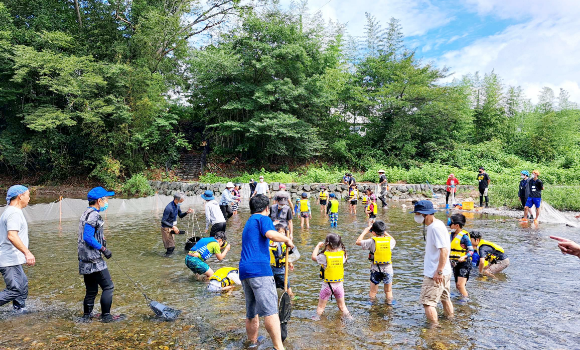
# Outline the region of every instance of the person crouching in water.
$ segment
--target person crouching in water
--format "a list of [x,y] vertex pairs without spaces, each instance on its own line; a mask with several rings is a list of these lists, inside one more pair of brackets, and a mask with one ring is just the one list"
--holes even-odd
[[300,216],[301,220],[301,228],[303,229],[306,224],[306,228],[310,228],[309,225],[309,221],[312,216],[311,215],[311,210],[310,203],[308,199],[308,195],[305,191],[301,196],[302,198],[299,203]]
[[[270,239],[270,263],[276,286],[276,288],[284,290],[284,282],[286,270],[285,267],[285,256],[287,247],[286,247],[285,243],[279,242],[275,242]],[[285,226],[279,223],[274,226],[278,233],[288,237],[288,233]],[[288,295],[292,298],[294,296],[292,292],[288,277],[288,287],[287,291]],[[294,268],[293,264],[289,262],[288,265],[291,270],[295,269]]]
[[377,199],[376,197],[373,193],[370,197],[370,202],[365,209],[365,214],[366,212],[369,221],[368,222],[369,226],[373,224],[375,222],[377,215],[378,210],[378,206],[376,201]]
[[[370,278],[370,288],[369,295],[372,300],[377,296],[379,283],[384,282],[384,290],[388,306],[393,304],[392,286],[393,276],[393,270],[391,262],[391,253],[396,243],[395,239],[386,232],[386,225],[383,221],[379,220],[364,229],[356,241],[356,245],[361,246],[363,250],[369,250],[369,260],[371,261]],[[373,236],[369,239],[364,239],[368,232],[372,232]]]
[[100,301],[101,305],[101,313],[100,320],[105,323],[122,320],[125,315],[111,315],[110,311],[112,303],[114,286],[106,263],[102,257],[103,254],[107,259],[112,257],[111,251],[106,248],[106,243],[104,235],[104,222],[99,212],[105,211],[108,207],[108,197],[114,196],[115,192],[107,191],[101,187],[97,187],[90,190],[87,196],[89,202],[89,206],[80,217],[78,235],[78,247],[79,273],[83,276],[86,289],[86,293],[83,304],[84,313],[81,322],[90,322],[93,317],[92,313],[94,306],[94,302],[100,285],[102,292]]
[[340,309],[344,318],[352,318],[345,304],[345,295],[343,283],[344,277],[344,264],[347,260],[347,256],[346,249],[339,235],[331,233],[327,235],[324,242],[319,242],[313,251],[311,259],[321,265],[320,276],[323,280],[316,313],[315,320],[319,320],[325,308],[328,301],[333,295],[336,299],[338,308]]
[[333,193],[330,194],[330,199],[327,206],[327,215],[329,215],[330,228],[331,227],[337,228],[338,214],[339,202],[336,198],[336,195]]
[[208,258],[215,254],[216,258],[220,261],[224,259],[231,247],[231,245],[227,243],[225,232],[221,231],[216,233],[214,237],[208,237],[200,239],[191,249],[185,259],[186,266],[196,274],[200,276],[202,280],[212,277],[214,271],[210,268],[206,262]]
[[463,229],[466,222],[466,219],[464,215],[459,213],[451,215],[449,227],[453,230],[450,235],[451,240],[450,261],[454,276],[457,290],[459,291],[464,298],[468,298],[468,293],[466,289],[466,284],[469,278],[470,272],[472,267],[471,262],[474,250],[469,233]]
[[232,289],[237,285],[241,285],[241,281],[239,277],[239,269],[231,267],[222,267],[214,272],[214,273],[209,279],[209,283],[207,287],[209,292],[228,292]]
[[504,249],[495,243],[482,239],[482,234],[477,231],[472,231],[470,234],[471,241],[474,247],[476,247],[480,259],[478,264],[479,274],[494,277],[494,274],[501,272],[509,266],[509,259],[505,253]]

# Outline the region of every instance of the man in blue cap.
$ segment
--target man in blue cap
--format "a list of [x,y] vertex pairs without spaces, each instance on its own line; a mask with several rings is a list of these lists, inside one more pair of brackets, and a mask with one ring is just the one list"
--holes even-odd
[[16,185],[9,188],[6,198],[7,202],[7,206],[0,218],[0,272],[3,276],[6,287],[0,294],[0,306],[12,302],[14,312],[19,313],[24,313],[27,311],[25,304],[28,294],[28,281],[21,264],[26,264],[32,267],[35,263],[35,257],[28,249],[29,240],[28,237],[28,227],[22,209],[28,205],[30,198],[30,191],[24,186],[20,185]]
[[78,247],[79,273],[83,276],[86,289],[86,293],[83,304],[84,312],[81,322],[90,322],[93,316],[94,301],[98,292],[99,285],[102,289],[101,300],[101,315],[100,320],[106,323],[120,320],[124,317],[121,315],[112,316],[110,312],[112,303],[114,286],[106,263],[102,257],[103,254],[107,259],[111,258],[112,254],[110,250],[106,248],[106,243],[104,235],[104,221],[99,213],[105,211],[108,207],[108,197],[114,196],[114,192],[108,191],[101,187],[95,187],[89,191],[87,198],[90,205],[80,217],[78,233]]
[[180,234],[180,231],[177,227],[177,217],[181,218],[185,217],[189,213],[193,213],[194,211],[191,207],[185,213],[181,211],[180,204],[184,202],[185,198],[185,194],[181,192],[174,193],[174,200],[169,203],[164,210],[161,222],[161,231],[163,244],[166,251],[165,256],[168,257],[173,254],[175,247],[174,234]]
[[211,190],[206,190],[201,196],[205,201],[205,206],[206,226],[205,233],[207,233],[209,227],[211,224],[210,237],[214,237],[217,232],[226,232],[226,221],[224,217],[223,213]]
[[445,314],[448,318],[453,316],[453,307],[450,297],[450,279],[452,270],[450,265],[449,256],[451,248],[451,243],[447,229],[444,223],[434,217],[435,210],[432,203],[427,200],[421,200],[416,203],[414,207],[415,221],[420,224],[422,223],[427,230],[425,238],[426,242],[424,262],[423,280],[420,299],[423,305],[427,319],[434,324],[438,323],[438,317],[436,309],[437,304],[441,301],[443,305]]

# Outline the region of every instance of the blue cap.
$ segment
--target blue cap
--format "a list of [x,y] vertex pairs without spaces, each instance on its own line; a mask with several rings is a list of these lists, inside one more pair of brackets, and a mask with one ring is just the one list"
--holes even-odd
[[214,200],[215,198],[212,190],[207,190],[204,192],[205,193],[201,195],[202,199],[207,200]]
[[110,197],[115,195],[115,191],[108,191],[102,187],[95,187],[88,192],[87,198],[89,201],[96,200],[97,200],[104,197]]
[[522,170],[521,173],[522,174],[529,177],[529,172],[526,170]]
[[332,192],[329,196],[332,198],[336,197],[335,196],[334,192],[333,194]]
[[8,189],[6,197],[7,204],[10,204],[11,198],[15,197],[28,191],[28,188],[22,185],[13,185]]
[[301,198],[307,198],[307,196],[308,196],[306,192],[303,192],[301,196],[303,197]]
[[437,210],[434,209],[433,204],[431,201],[425,200],[421,200],[416,203],[414,207],[414,211],[410,212],[411,213],[416,213],[429,215],[434,214]]

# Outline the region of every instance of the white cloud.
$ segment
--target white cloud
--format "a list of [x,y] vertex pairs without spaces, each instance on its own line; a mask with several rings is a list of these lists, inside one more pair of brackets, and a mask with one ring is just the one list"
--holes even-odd
[[[557,93],[560,87],[568,90],[573,101],[580,102],[580,88],[578,84],[580,80],[580,36],[576,33],[580,32],[580,21],[576,18],[580,10],[580,3],[576,3],[565,9],[560,4],[568,1],[555,2],[552,7],[543,4],[539,1],[524,1],[472,0],[477,3],[479,12],[500,13],[506,16],[520,8],[520,13],[524,12],[533,17],[527,22],[510,26],[500,33],[477,40],[464,48],[446,53],[438,60],[438,64],[448,66],[456,74],[451,78],[459,78],[463,75],[477,71],[486,73],[493,70],[503,78],[506,84],[522,86],[528,97],[536,102],[540,90],[545,86],[551,87]],[[545,13],[552,13],[551,17]]]

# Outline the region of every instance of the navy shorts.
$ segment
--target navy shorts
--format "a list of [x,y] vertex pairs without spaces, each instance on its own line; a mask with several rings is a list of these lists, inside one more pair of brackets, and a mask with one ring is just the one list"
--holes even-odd
[[321,205],[326,206],[327,204],[327,200],[320,200],[319,203]]
[[469,281],[469,278],[472,266],[470,259],[467,260],[463,262],[457,262],[453,268],[453,272],[455,281],[457,283],[459,277],[465,278]]
[[[274,274],[274,278],[277,290],[278,289],[284,289],[284,282],[285,274]],[[290,283],[289,281],[290,277],[288,277],[288,288],[290,288]]]
[[525,206],[529,208],[530,208],[535,205],[537,207],[535,208],[540,208],[541,202],[541,198],[529,197],[528,198]]

